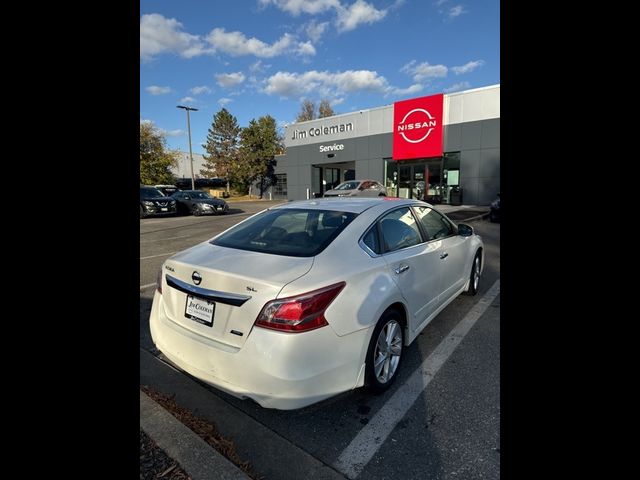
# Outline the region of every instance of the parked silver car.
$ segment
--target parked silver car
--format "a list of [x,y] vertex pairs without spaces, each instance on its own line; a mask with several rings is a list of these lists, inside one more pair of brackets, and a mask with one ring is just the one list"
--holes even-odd
[[351,196],[368,197],[386,196],[386,190],[384,186],[378,182],[373,180],[350,180],[340,184],[333,189],[329,190],[324,193],[324,197],[347,197]]

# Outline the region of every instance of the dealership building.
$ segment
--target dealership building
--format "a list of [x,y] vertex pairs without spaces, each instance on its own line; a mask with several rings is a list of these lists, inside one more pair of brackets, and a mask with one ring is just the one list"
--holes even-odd
[[326,191],[346,180],[359,179],[375,180],[383,184],[389,196],[424,199],[431,203],[481,205],[488,205],[500,190],[500,84],[453,93],[433,95],[400,101],[390,105],[288,125],[285,131],[286,154],[277,157],[276,173],[279,179],[273,193],[294,200],[319,197]]

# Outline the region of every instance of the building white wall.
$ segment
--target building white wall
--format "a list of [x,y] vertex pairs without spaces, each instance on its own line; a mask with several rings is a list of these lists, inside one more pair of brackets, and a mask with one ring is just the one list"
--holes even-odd
[[[179,178],[191,178],[190,159],[189,152],[184,152],[180,151],[178,157],[178,166],[171,169],[172,173]],[[193,153],[193,172],[195,178],[203,178],[199,171],[204,167],[205,161],[203,155],[198,153]]]
[[[331,144],[335,141],[392,132],[393,124],[393,104],[360,111],[348,113],[320,119],[288,125],[285,129],[285,147],[291,147],[314,144]],[[463,123],[500,118],[500,84],[443,95],[444,97],[444,125]],[[308,135],[309,129],[322,128],[327,126],[351,123],[355,126],[353,131],[315,136]],[[306,138],[293,138],[295,130],[306,132]]]

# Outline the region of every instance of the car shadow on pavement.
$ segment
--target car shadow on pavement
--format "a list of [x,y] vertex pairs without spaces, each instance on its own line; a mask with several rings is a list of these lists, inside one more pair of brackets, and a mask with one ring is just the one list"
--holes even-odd
[[155,347],[151,337],[149,325],[149,318],[152,304],[153,296],[155,289],[153,290],[148,290],[140,294],[140,347],[152,353],[155,353]]

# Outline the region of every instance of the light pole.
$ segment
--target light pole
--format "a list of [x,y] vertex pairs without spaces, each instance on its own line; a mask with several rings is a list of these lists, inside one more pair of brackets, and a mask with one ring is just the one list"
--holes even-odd
[[189,145],[190,162],[191,170],[191,176],[192,190],[195,190],[195,186],[193,168],[193,162],[191,142],[190,119],[189,111],[196,111],[199,109],[193,107],[183,106],[180,105],[176,107],[186,110],[187,116],[188,129]]

